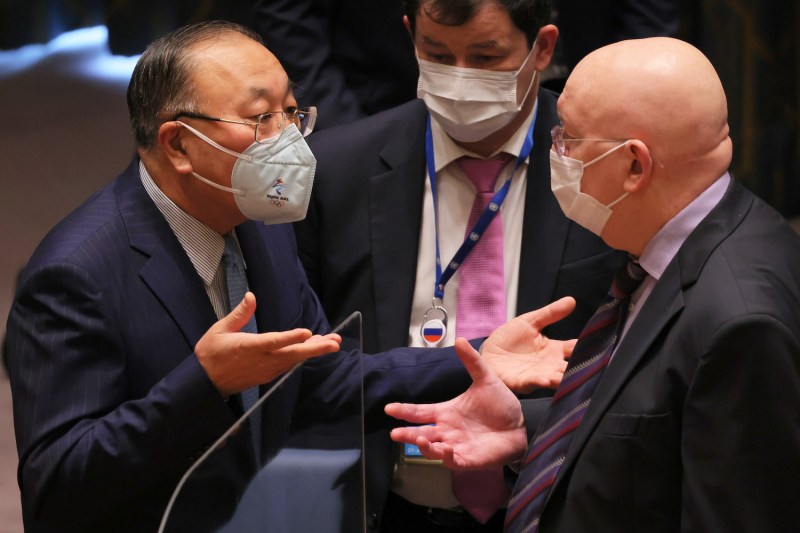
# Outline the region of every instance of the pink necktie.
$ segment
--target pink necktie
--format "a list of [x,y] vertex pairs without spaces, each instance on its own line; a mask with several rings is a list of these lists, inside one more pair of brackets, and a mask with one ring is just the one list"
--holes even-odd
[[[498,212],[480,239],[459,268],[459,281],[456,312],[456,335],[470,339],[487,336],[496,328],[506,322],[506,306],[503,255],[503,236],[501,214]],[[502,468],[479,471],[454,471],[452,487],[454,495],[466,510],[481,523],[485,523],[501,507],[508,501],[510,490],[504,480]],[[487,160],[464,158],[456,161],[476,188],[476,194],[467,223],[466,238],[470,238],[470,231],[494,195],[497,178],[511,156],[504,154],[496,159]]]

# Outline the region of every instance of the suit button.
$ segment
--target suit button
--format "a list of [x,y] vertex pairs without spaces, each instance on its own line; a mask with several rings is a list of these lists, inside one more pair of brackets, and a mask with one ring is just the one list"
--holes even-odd
[[369,512],[367,515],[367,526],[369,530],[377,531],[379,526],[378,521],[378,515],[374,512]]

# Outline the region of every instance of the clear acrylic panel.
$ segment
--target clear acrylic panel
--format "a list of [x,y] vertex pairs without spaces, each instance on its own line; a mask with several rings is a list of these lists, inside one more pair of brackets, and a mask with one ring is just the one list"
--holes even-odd
[[[165,511],[159,532],[211,532],[234,533],[290,532],[348,533],[366,531],[363,412],[363,368],[361,350],[361,315],[356,311],[333,330],[344,338],[340,354],[307,361],[261,389],[262,395],[187,471],[177,486]],[[254,426],[259,436],[254,438]]]

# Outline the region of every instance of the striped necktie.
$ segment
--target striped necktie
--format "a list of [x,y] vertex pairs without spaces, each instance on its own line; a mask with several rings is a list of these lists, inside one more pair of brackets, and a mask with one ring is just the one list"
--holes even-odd
[[561,383],[554,396],[546,415],[529,447],[509,504],[506,516],[505,531],[511,533],[534,532],[538,531],[540,517],[561,465],[566,457],[574,432],[580,424],[590,403],[592,395],[610,359],[622,330],[627,314],[630,297],[647,274],[637,263],[630,261],[617,274],[605,302],[595,313],[584,328],[574,349]]
[[[225,247],[223,255],[223,264],[225,269],[229,303],[229,312],[241,302],[248,290],[244,261],[238,244],[232,233],[225,235]],[[253,406],[259,397],[259,387],[253,387],[242,392],[241,397],[243,408],[246,410]],[[254,444],[260,440],[260,417],[258,412],[250,418]],[[257,333],[257,327],[254,315],[240,331],[248,333]]]

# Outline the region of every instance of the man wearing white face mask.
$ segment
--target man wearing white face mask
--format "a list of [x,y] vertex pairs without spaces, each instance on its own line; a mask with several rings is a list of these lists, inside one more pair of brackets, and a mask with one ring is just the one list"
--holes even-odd
[[[331,425],[361,406],[360,353],[339,351],[340,337],[333,333],[297,259],[294,235],[286,222],[303,218],[316,162],[302,136],[312,128],[314,109],[298,109],[288,77],[278,61],[249,29],[221,20],[181,28],[153,42],[137,62],[128,89],[128,105],[138,153],[129,167],[58,224],[38,246],[22,276],[8,320],[8,367],[13,397],[23,515],[26,532],[156,531],[170,496],[184,473],[239,417],[254,395],[280,377],[283,386],[206,461],[204,472],[187,483],[170,516],[180,531],[211,532],[226,522],[262,460],[273,457],[290,436],[293,422],[312,425],[321,420]],[[413,350],[405,347],[364,362],[366,409],[380,414],[381,398],[435,398],[465,389],[469,382],[452,349]],[[570,344],[543,340],[493,343],[490,336],[484,356],[509,354],[507,363],[532,361],[519,353],[543,355],[549,364],[531,384],[551,384],[559,380]]]
[[564,124],[552,129],[552,184],[562,208],[577,221],[632,257],[610,288],[609,297],[582,331],[553,401],[519,400],[504,388],[467,345],[460,354],[476,380],[469,391],[455,400],[432,406],[388,406],[386,411],[416,426],[392,431],[394,439],[418,443],[429,459],[443,459],[452,469],[509,464],[519,473],[506,517],[506,533],[663,532],[796,531],[795,507],[800,488],[800,237],[775,210],[753,195],[728,172],[735,148],[729,134],[727,101],[722,84],[710,61],[690,44],[666,37],[613,43],[586,56],[571,73],[557,107]]
[[[548,22],[550,3],[540,0],[416,0],[405,2],[405,24],[414,43],[420,70],[418,100],[355,123],[310,135],[309,142],[319,164],[307,220],[296,225],[300,257],[329,317],[334,321],[357,309],[364,314],[365,351],[376,352],[399,346],[453,345],[456,335],[477,338],[487,335],[494,325],[565,295],[576,297],[578,307],[572,315],[546,331],[553,338],[573,338],[602,299],[612,276],[623,258],[582,227],[567,220],[550,190],[550,130],[557,122],[556,95],[539,87],[540,73],[548,66],[559,30]],[[382,435],[375,435],[367,462],[368,492],[377,510],[388,493],[389,506],[381,531],[500,530],[502,521],[502,487],[486,508],[473,507],[470,485],[492,486],[493,482],[461,483],[442,469],[398,450]]]

